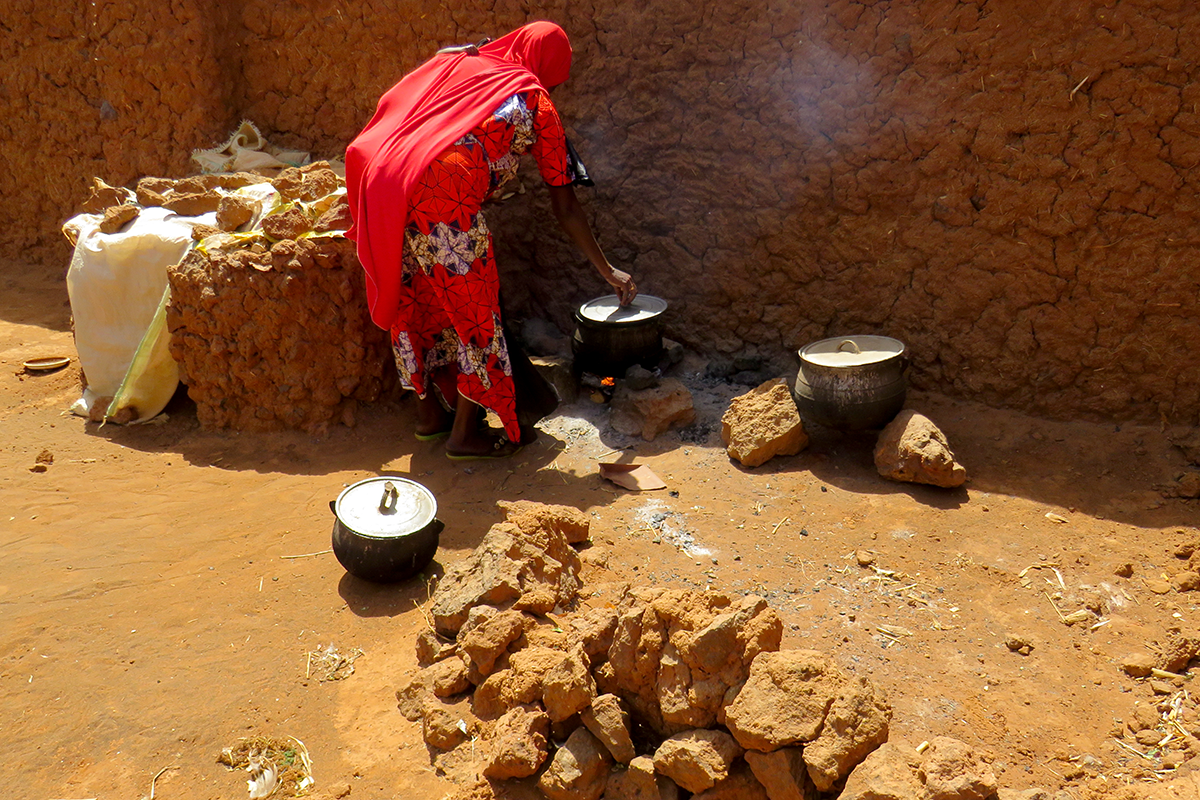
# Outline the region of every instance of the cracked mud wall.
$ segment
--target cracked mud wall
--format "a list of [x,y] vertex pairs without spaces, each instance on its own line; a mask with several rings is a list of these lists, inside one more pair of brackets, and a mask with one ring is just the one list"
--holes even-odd
[[[1195,169],[1200,159],[1200,12],[1180,0],[1085,2],[1013,0],[874,2],[787,0],[526,3],[498,0],[490,11],[395,2],[248,2],[229,8],[210,0],[166,4],[98,2],[75,15],[1,0],[4,19],[0,186],[12,210],[0,243],[66,264],[56,228],[82,198],[91,174],[122,184],[146,174],[185,174],[189,149],[218,141],[242,116],[254,119],[273,142],[335,156],[370,117],[379,93],[439,46],[503,32],[531,18],[555,18],[567,28],[577,51],[573,77],[554,97],[598,185],[581,193],[611,260],[634,271],[643,290],[671,300],[671,335],[717,358],[758,353],[792,370],[791,350],[822,336],[869,331],[897,336],[911,347],[914,385],[1056,417],[1093,416],[1195,423],[1200,412],[1200,325],[1200,230]],[[569,329],[571,307],[605,289],[555,228],[545,195],[530,169],[526,192],[492,213],[510,307],[546,314]]]
[[0,242],[6,251],[65,267],[69,254],[59,228],[87,196],[92,175],[116,185],[130,184],[143,175],[188,173],[190,150],[227,134],[232,121],[239,119],[230,102],[229,87],[237,85],[236,48],[229,47],[234,23],[225,5],[207,0],[176,0],[164,4],[141,0],[92,0],[71,4],[16,0],[0,0],[0,187],[7,214]]

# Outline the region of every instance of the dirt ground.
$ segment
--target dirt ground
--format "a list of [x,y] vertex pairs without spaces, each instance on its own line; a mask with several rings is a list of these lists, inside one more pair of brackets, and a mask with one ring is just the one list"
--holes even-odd
[[[413,440],[413,404],[405,397],[364,410],[355,429],[337,427],[329,435],[205,433],[187,399],[178,396],[159,421],[138,427],[97,426],[66,412],[78,391],[76,366],[48,375],[26,375],[21,363],[34,356],[74,353],[62,276],[11,262],[0,266],[0,490],[7,519],[0,527],[0,783],[13,798],[141,798],[179,798],[244,798],[246,776],[216,763],[221,750],[252,734],[302,739],[313,757],[317,791],[369,798],[441,796],[451,785],[433,771],[418,728],[396,712],[394,691],[416,667],[413,645],[428,590],[420,581],[380,588],[350,578],[329,553],[332,501],[345,484],[384,472],[411,476],[434,490],[446,528],[434,569],[464,555],[500,517],[495,500],[521,498],[573,505],[594,515],[584,578],[603,592],[619,581],[764,594],[785,619],[784,646],[817,648],[884,687],[895,710],[891,733],[915,743],[943,734],[990,750],[1002,787],[1117,786],[1151,777],[1158,764],[1112,742],[1114,731],[1155,695],[1119,669],[1123,655],[1164,639],[1170,625],[1190,630],[1198,618],[1194,593],[1154,594],[1146,583],[1183,568],[1175,549],[1196,540],[1197,502],[1165,498],[1161,490],[1185,469],[1186,461],[1157,428],[1046,421],[928,395],[909,399],[941,425],[971,478],[964,489],[948,491],[885,482],[874,473],[870,438],[817,432],[808,451],[749,470],[730,462],[719,443],[717,420],[729,397],[743,390],[690,377],[700,416],[696,427],[648,443],[622,438],[605,425],[604,408],[584,399],[546,422],[541,440],[508,462],[451,464],[437,445]],[[623,457],[647,463],[668,483],[668,490],[634,495],[600,481],[596,463],[624,446]],[[322,682],[310,655],[329,645],[360,656],[349,678]],[[1100,625],[1066,626],[1059,619],[1090,601],[1100,609]],[[1026,657],[1004,646],[1010,634],[1034,646]],[[860,566],[855,551],[870,551],[875,568]],[[1121,564],[1133,564],[1132,577],[1115,575]]]

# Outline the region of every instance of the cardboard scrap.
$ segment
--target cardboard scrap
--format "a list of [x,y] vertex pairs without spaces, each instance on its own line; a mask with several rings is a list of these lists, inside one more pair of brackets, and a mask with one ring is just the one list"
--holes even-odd
[[614,463],[599,464],[601,477],[631,491],[648,491],[666,488],[666,484],[647,466],[638,464]]

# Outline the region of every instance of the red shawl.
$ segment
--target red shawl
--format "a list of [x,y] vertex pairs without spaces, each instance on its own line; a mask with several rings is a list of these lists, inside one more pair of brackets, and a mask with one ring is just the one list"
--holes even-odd
[[347,196],[354,223],[346,235],[356,241],[359,259],[365,269],[368,301],[372,318],[380,328],[389,330],[399,310],[403,244],[408,212],[408,196],[426,168],[442,151],[485,119],[505,98],[522,91],[553,87],[568,79],[572,51],[565,32],[552,22],[533,22],[479,49],[479,56],[462,53],[437,55],[410,73],[383,95],[372,120],[346,150]]

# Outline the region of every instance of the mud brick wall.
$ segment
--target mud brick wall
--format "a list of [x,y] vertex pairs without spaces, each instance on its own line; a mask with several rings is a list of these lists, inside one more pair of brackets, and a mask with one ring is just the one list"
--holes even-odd
[[[598,186],[584,197],[612,260],[633,270],[643,290],[671,300],[671,334],[716,358],[757,353],[788,369],[794,349],[824,335],[870,331],[898,336],[912,348],[915,385],[1046,415],[1196,422],[1200,409],[1200,349],[1197,166],[1200,161],[1200,8],[1177,0],[910,0],[904,2],[833,0],[650,0],[640,3],[497,0],[493,7],[373,0],[219,3],[213,0],[98,2],[68,13],[2,0],[0,193],[26,199],[11,210],[0,243],[64,264],[56,227],[78,204],[93,173],[119,184],[150,173],[184,174],[189,149],[218,141],[244,115],[276,143],[336,155],[370,117],[379,93],[438,46],[503,32],[533,17],[559,20],[577,48],[574,78],[554,96]],[[566,329],[571,306],[605,289],[555,227],[532,170],[529,189],[492,215],[510,306],[549,313]]]
[[226,135],[238,117],[227,92],[239,80],[228,5],[206,0],[175,0],[164,4],[141,0],[97,0],[85,3],[46,3],[35,0],[0,0],[0,189],[6,217],[0,244],[8,253],[65,266],[69,252],[59,228],[86,197],[93,175],[120,186],[145,175],[187,174],[191,149]]
[[178,363],[190,397],[196,402],[198,419],[204,428],[243,430],[301,429],[319,435],[338,422],[353,426],[359,404],[375,402],[396,386],[396,372],[390,367],[388,335],[374,326],[366,313],[365,291],[357,276],[360,268],[351,242],[342,238],[321,237],[279,241],[269,249],[261,245],[208,255],[195,249],[168,273],[173,298],[167,310],[172,355]]

